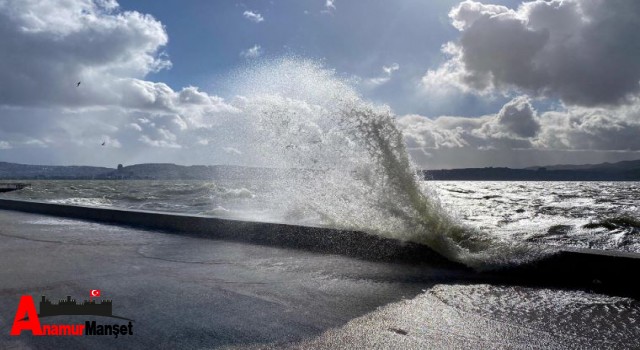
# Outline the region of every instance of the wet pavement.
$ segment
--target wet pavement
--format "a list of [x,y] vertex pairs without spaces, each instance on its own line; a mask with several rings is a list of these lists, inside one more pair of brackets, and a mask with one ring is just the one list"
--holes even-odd
[[[145,348],[174,349],[245,348],[580,348],[588,347],[628,348],[639,335],[635,323],[640,315],[638,303],[631,299],[601,296],[595,299],[588,294],[535,288],[503,287],[470,283],[468,272],[440,265],[395,263],[370,261],[344,256],[218,240],[31,214],[0,210],[0,349]],[[53,302],[70,296],[78,300],[88,299],[91,289],[101,289],[102,299],[113,300],[113,315],[133,320],[133,336],[34,337],[27,331],[17,338],[9,335],[21,295],[31,295],[38,302],[43,294]],[[126,320],[96,316],[54,316],[40,319],[43,324],[84,324],[85,320],[96,320],[98,324],[127,324]]]
[[[371,262],[335,255],[326,255],[295,250],[198,238],[81,221],[0,210],[0,348],[22,347],[51,348],[89,347],[100,348],[120,347],[205,348],[232,345],[297,341],[320,334],[330,328],[338,327],[383,305],[416,295],[436,281],[446,278],[448,272],[427,267]],[[9,333],[21,295],[31,295],[36,301],[36,308],[42,294],[53,300],[65,299],[68,294],[78,300],[88,299],[90,289],[101,289],[103,299],[113,299],[113,314],[135,320],[132,336],[40,337],[33,337],[27,332],[18,337],[10,337]],[[122,321],[102,317],[60,316],[42,319],[43,323],[83,323],[88,319],[110,324]]]

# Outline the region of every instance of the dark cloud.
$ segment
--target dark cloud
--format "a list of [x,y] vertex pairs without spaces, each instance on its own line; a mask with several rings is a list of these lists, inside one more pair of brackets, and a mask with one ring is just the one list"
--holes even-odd
[[506,90],[515,89],[535,95],[559,98],[566,103],[585,106],[613,105],[627,102],[640,91],[640,16],[640,2],[625,0],[572,0],[532,1],[523,3],[516,11],[502,6],[488,5],[469,0],[461,3],[449,13],[455,27],[461,31],[460,39],[455,43],[455,49],[447,48],[452,60],[436,71],[431,71],[430,79],[438,78],[439,71],[441,80],[446,79],[442,75],[448,72],[448,78],[475,90],[481,91],[491,88]]
[[496,124],[508,134],[523,138],[535,136],[541,128],[537,120],[535,112],[529,100],[523,97],[519,97],[511,101],[503,106],[496,119]]
[[[400,124],[414,156],[426,161],[425,154],[430,155],[430,161],[444,162],[444,154],[452,157],[451,162],[483,163],[487,165],[501,164],[495,157],[504,157],[503,165],[520,165],[520,157],[543,164],[561,160],[571,163],[584,161],[587,154],[602,158],[607,155],[614,159],[634,158],[640,150],[640,70],[640,2],[624,0],[539,0],[524,2],[516,9],[467,0],[450,10],[451,24],[461,32],[458,40],[446,43],[441,50],[449,57],[438,69],[429,70],[422,80],[424,91],[431,97],[449,99],[457,94],[474,95],[490,100],[498,96],[523,95],[505,104],[498,113],[475,118],[457,117],[422,118],[415,116],[401,118]],[[527,95],[534,97],[552,110],[537,113]],[[465,152],[481,158],[477,159],[462,156]],[[581,154],[572,161],[566,154]]]

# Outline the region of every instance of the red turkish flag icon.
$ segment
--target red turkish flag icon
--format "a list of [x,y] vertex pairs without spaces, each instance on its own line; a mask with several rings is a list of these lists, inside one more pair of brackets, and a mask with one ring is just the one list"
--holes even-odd
[[96,289],[94,289],[90,291],[91,298],[92,297],[100,297],[101,295],[101,291]]

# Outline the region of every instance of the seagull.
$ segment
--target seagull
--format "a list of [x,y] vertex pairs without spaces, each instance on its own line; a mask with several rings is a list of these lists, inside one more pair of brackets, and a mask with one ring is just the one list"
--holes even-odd
[[76,85],[76,87],[78,87],[82,84],[81,83],[79,80]]

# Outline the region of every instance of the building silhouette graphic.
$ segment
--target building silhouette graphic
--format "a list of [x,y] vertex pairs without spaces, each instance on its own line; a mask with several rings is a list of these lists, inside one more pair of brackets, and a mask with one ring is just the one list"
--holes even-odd
[[101,302],[97,302],[94,300],[89,301],[85,300],[79,304],[68,295],[66,300],[61,300],[56,304],[53,303],[44,296],[43,295],[40,302],[39,317],[66,315],[91,315],[112,317],[112,300],[102,300]]

